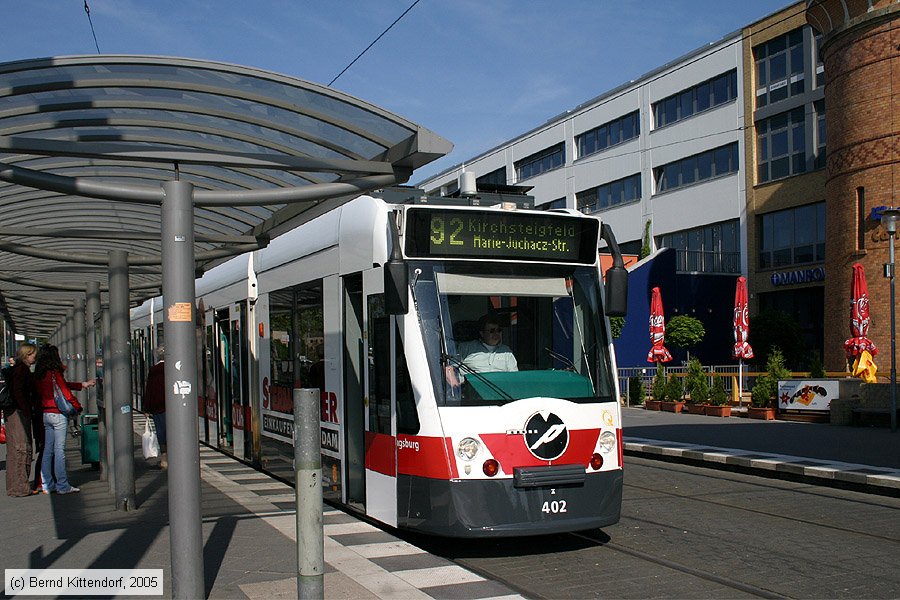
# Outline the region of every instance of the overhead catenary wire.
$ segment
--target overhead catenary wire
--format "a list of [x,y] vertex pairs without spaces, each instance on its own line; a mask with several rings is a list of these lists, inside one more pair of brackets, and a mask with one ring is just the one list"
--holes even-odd
[[88,19],[98,55],[101,53],[92,21],[90,13],[90,8],[88,4],[87,0],[84,0],[84,9]]
[[329,88],[340,77],[371,48],[395,25],[421,1],[419,0],[414,0],[414,2],[396,19],[361,52],[336,76],[328,84]]

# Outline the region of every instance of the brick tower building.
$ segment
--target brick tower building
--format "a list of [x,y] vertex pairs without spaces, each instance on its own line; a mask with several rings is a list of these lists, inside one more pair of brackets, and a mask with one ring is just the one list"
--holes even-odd
[[825,263],[827,275],[824,304],[825,322],[825,366],[827,370],[842,370],[847,363],[841,344],[851,335],[849,326],[852,265],[858,261],[864,267],[869,288],[871,320],[869,336],[878,346],[880,374],[888,375],[890,356],[890,309],[888,280],[883,277],[883,264],[888,262],[889,238],[883,226],[870,216],[873,206],[898,206],[897,188],[900,184],[900,3],[895,0],[807,0],[806,19],[812,27],[823,34],[821,49],[825,67],[826,81],[824,95],[827,118],[826,241]]

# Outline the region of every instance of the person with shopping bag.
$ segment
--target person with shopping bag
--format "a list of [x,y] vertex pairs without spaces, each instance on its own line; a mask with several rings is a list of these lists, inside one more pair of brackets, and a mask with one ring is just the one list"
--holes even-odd
[[[142,412],[153,420],[157,440],[160,462],[160,468],[167,469],[167,452],[165,389],[164,359],[165,351],[164,346],[160,345],[156,351],[157,362],[149,369],[142,400]],[[145,458],[152,458],[152,456],[147,456],[145,451]]]
[[43,345],[38,351],[35,363],[35,384],[40,405],[43,413],[44,435],[44,448],[41,463],[41,492],[47,494],[54,492],[61,494],[78,493],[80,489],[70,484],[67,477],[65,458],[65,448],[68,418],[82,411],[82,407],[71,391],[92,387],[96,384],[94,379],[82,382],[67,382],[64,377],[66,367],[62,364],[57,346]]
[[25,497],[31,495],[30,479],[33,449],[32,418],[35,389],[30,366],[35,363],[37,350],[36,346],[27,343],[21,345],[17,351],[14,366],[4,369],[10,380],[5,383],[9,388],[9,395],[14,404],[12,408],[5,411],[7,443],[6,479],[7,495],[13,497]]

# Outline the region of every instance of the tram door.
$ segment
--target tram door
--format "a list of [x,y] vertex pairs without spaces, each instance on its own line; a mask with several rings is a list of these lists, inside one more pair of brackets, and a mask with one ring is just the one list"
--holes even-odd
[[360,510],[365,510],[366,487],[365,468],[365,426],[366,420],[364,387],[365,351],[363,321],[363,301],[362,278],[359,274],[343,277],[343,317],[342,315],[344,378],[344,398],[346,465],[346,477],[345,486],[347,503]]
[[399,342],[396,331],[395,318],[385,313],[384,294],[375,294],[367,296],[367,363],[368,367],[367,390],[368,405],[365,436],[366,489],[367,493],[366,513],[390,525],[397,525],[396,469],[396,439],[393,428],[395,405],[395,351]]
[[215,377],[218,394],[217,408],[219,437],[218,442],[220,448],[232,452],[240,458],[244,457],[245,444],[243,424],[244,418],[244,405],[247,395],[243,393],[243,383],[246,379],[242,373],[246,348],[241,336],[244,329],[242,321],[245,311],[241,310],[241,304],[237,304],[231,309],[220,309],[215,312],[215,354],[216,358]]
[[249,378],[248,365],[248,344],[246,332],[246,324],[248,311],[246,301],[234,304],[230,313],[228,337],[229,358],[227,378],[229,383],[231,400],[229,413],[231,423],[232,445],[235,456],[242,459],[249,458],[247,453],[250,447],[249,432],[249,391],[245,388]]

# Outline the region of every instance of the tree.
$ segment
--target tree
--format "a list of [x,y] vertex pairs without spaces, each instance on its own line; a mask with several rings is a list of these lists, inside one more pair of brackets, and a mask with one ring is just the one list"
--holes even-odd
[[705,329],[702,322],[697,318],[685,315],[678,315],[669,320],[666,325],[665,339],[666,343],[674,347],[689,350],[699,344],[705,336]]
[[625,324],[625,318],[620,316],[610,317],[610,324],[611,334],[613,339],[617,339],[620,337],[623,328]]
[[650,255],[652,247],[651,240],[651,224],[652,222],[649,218],[645,223],[644,230],[644,234],[642,238],[642,244],[639,257],[641,259],[645,258]]

